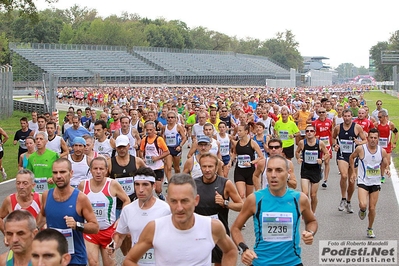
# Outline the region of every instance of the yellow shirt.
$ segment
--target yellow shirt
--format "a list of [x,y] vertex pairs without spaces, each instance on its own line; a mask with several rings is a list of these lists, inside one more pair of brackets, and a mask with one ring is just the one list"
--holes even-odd
[[214,125],[210,120],[209,118],[207,121],[207,122],[211,123],[219,134],[219,131],[218,126],[221,121],[219,118],[216,118],[216,122]]

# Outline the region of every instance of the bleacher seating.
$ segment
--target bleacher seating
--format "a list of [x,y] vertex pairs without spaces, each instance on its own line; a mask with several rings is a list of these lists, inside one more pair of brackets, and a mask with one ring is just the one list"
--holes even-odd
[[11,51],[19,55],[41,69],[44,73],[51,73],[64,78],[72,77],[89,78],[98,75],[102,78],[143,77],[167,77],[171,79],[181,79],[189,76],[191,81],[193,77],[217,77],[224,81],[226,77],[241,77],[246,80],[252,76],[261,81],[266,76],[290,77],[288,70],[272,62],[267,57],[238,54],[231,52],[204,51],[194,50],[174,50],[163,48],[136,47],[131,50],[126,48],[104,49],[102,47],[90,46],[90,49],[85,46],[73,45],[62,50],[62,45],[49,45],[44,49],[42,44],[22,45],[10,44]]

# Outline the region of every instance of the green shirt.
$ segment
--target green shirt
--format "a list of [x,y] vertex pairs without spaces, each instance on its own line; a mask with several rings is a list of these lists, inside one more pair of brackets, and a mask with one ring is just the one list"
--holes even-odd
[[[51,150],[47,149],[46,149],[44,153],[40,155],[36,152],[35,152],[29,156],[28,161],[27,169],[31,170],[34,174],[35,178],[45,178],[49,179],[52,178],[52,168],[53,162],[57,160],[59,158],[59,154]],[[48,184],[48,189],[53,188],[56,186],[53,184]]]
[[196,114],[193,114],[189,116],[186,122],[186,124],[191,125],[195,124],[196,122]]
[[295,134],[299,132],[299,130],[296,124],[292,121],[288,121],[285,123],[281,120],[280,120],[275,123],[274,129],[281,140],[283,144],[283,148],[291,147],[294,143],[295,138],[290,138],[289,135],[291,135]]
[[353,117],[357,117],[358,116],[358,112],[359,108],[357,107],[352,108],[354,107],[352,107],[347,108],[352,111],[353,115]]

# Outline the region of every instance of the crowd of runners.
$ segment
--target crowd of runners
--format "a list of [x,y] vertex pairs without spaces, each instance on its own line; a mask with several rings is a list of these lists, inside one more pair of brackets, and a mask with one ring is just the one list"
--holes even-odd
[[[10,250],[0,258],[0,263],[32,261],[33,265],[46,257],[34,242],[53,241],[61,231],[68,243],[66,252],[58,250],[61,265],[116,265],[115,250],[120,248],[125,258],[124,265],[207,265],[212,261],[217,265],[234,265],[240,252],[242,262],[247,265],[301,265],[299,238],[306,244],[311,244],[318,227],[316,217],[319,183],[323,189],[329,189],[328,182],[331,167],[338,167],[340,175],[340,199],[337,203],[337,211],[355,212],[351,201],[357,185],[359,202],[358,213],[360,219],[368,218],[367,237],[374,238],[373,224],[375,217],[375,210],[381,185],[389,175],[390,156],[398,140],[398,131],[379,100],[373,104],[363,99],[370,86],[333,86],[326,88],[273,89],[269,88],[213,88],[207,87],[173,88],[165,87],[146,88],[58,88],[58,102],[84,106],[80,109],[70,107],[65,118],[32,112],[31,117],[20,119],[21,129],[14,134],[14,145],[20,145],[15,164],[20,169],[16,177],[16,193],[6,198],[0,210],[0,226]],[[254,218],[256,246],[250,249],[240,231],[250,216]],[[232,226],[228,224],[229,209],[240,212]],[[0,158],[0,172],[5,180],[8,176]],[[10,138],[5,131],[0,129],[3,144]],[[295,176],[293,158],[300,168],[300,176]],[[26,222],[17,227],[10,226],[10,221]],[[31,215],[15,213],[17,209],[26,209]],[[298,232],[301,219],[305,224],[305,231]],[[22,241],[18,234],[22,227],[26,236]],[[47,238],[38,238],[47,232]],[[290,208],[281,203],[289,202]]]

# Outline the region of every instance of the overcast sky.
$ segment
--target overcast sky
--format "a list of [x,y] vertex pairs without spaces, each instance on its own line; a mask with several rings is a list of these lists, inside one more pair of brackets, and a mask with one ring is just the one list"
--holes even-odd
[[[180,0],[114,0],[110,1],[98,0],[60,0],[53,7],[64,9],[68,8],[76,4],[96,9],[101,17],[105,17],[114,14],[119,15],[124,11],[152,19],[162,17],[168,20],[180,20],[186,23],[191,28],[200,26],[240,38],[252,37],[262,40],[274,38],[277,32],[291,30],[299,44],[299,50],[302,56],[324,56],[331,59],[324,61],[333,67],[337,67],[341,63],[351,62],[356,66],[368,66],[369,49],[380,41],[387,41],[394,31],[399,30],[399,22],[397,14],[399,7],[399,1],[393,0],[372,1],[368,0],[339,0],[331,1],[309,0],[305,1],[289,0],[268,1],[264,0],[231,1],[219,0],[186,1]],[[39,10],[49,6],[43,0],[36,1]]]

